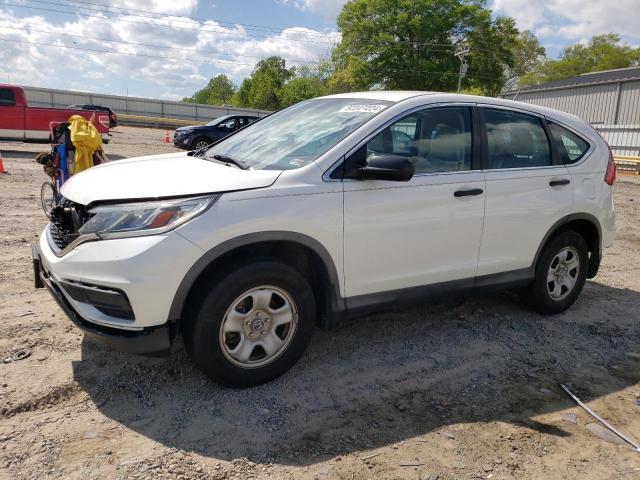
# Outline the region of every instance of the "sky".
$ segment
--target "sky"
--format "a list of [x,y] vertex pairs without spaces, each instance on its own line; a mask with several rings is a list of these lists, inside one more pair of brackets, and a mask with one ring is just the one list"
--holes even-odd
[[[336,18],[345,0],[0,0],[0,82],[73,90],[175,100],[190,95],[219,73],[227,74],[237,85],[250,73],[257,61],[272,55],[283,56],[289,65],[313,62],[329,53],[341,37],[336,30]],[[624,41],[634,46],[640,45],[640,10],[637,0],[617,0],[612,3],[601,0],[488,0],[494,14],[515,17],[519,29],[533,30],[551,57],[557,57],[565,46],[586,40],[596,34],[614,32],[620,34]]]

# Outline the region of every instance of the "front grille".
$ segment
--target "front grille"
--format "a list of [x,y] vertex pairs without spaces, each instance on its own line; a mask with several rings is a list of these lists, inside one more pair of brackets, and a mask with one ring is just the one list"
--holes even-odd
[[73,240],[67,240],[64,231],[55,223],[51,220],[49,227],[50,238],[59,249],[63,249]]
[[51,212],[50,217],[49,230],[50,238],[58,249],[63,249],[79,236],[78,230],[86,221],[86,210],[84,206],[65,200],[61,204],[57,205]]

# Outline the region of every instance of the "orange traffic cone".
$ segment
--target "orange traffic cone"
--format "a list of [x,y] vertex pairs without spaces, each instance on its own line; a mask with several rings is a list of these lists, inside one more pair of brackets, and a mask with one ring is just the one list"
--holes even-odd
[[165,138],[164,139],[164,143],[171,143],[170,137],[169,134],[169,130],[166,130]]
[[2,157],[2,153],[0,151],[0,174],[4,174],[9,173],[5,170]]

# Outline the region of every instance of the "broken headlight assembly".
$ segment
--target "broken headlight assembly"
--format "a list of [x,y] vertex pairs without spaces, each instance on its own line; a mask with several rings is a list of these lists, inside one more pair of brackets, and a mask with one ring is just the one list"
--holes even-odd
[[213,195],[200,197],[167,200],[147,201],[131,203],[100,205],[90,209],[88,213],[89,218],[77,232],[82,235],[94,234],[103,239],[122,238],[160,234],[170,231],[200,215],[216,202],[220,195]]

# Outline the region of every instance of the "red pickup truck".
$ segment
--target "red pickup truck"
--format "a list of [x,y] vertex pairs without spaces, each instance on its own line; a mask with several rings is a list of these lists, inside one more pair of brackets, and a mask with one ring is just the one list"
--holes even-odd
[[17,86],[0,84],[0,140],[16,140],[28,142],[37,142],[48,143],[50,139],[50,123],[55,122],[65,122],[73,115],[80,115],[87,119],[94,115],[94,125],[104,138],[109,132],[109,115],[105,112],[97,112],[85,110],[79,110],[33,107],[28,107],[23,87]]

